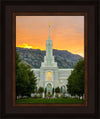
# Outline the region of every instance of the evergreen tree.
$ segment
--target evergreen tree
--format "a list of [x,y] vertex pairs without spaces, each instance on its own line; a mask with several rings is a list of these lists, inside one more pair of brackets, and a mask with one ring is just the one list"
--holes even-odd
[[83,96],[84,92],[84,60],[82,59],[80,59],[78,63],[74,66],[74,69],[71,73],[71,74],[67,80],[68,80],[67,89],[68,93],[70,93],[72,95],[76,95],[80,96],[78,97]]
[[33,93],[36,86],[36,78],[34,73],[33,72],[32,70],[31,72],[31,67],[29,65],[25,65],[24,62],[23,64],[20,58],[18,53],[16,51],[16,96],[20,95],[24,96],[25,95],[30,96],[31,93]]

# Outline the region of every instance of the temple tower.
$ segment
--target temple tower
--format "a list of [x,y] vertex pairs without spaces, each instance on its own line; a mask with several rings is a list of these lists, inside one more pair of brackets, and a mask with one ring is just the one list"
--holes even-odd
[[47,40],[46,41],[46,55],[44,57],[44,62],[41,63],[40,72],[40,84],[42,84],[44,88],[45,89],[46,89],[48,95],[49,93],[52,94],[52,91],[56,84],[55,85],[55,81],[59,80],[58,79],[58,69],[57,62],[54,61],[53,50],[53,42],[50,37],[50,23],[49,26],[49,35]]
[[57,63],[54,61],[53,50],[53,43],[51,39],[50,38],[50,23],[49,26],[49,33],[48,40],[46,40],[46,56],[44,56],[44,62],[41,63],[41,67],[57,67]]

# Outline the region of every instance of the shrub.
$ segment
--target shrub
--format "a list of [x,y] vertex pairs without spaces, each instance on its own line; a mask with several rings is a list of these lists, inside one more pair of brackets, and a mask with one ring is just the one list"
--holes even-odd
[[44,88],[43,87],[39,87],[38,92],[39,93],[43,93],[44,92]]
[[56,89],[55,87],[55,92],[58,93],[60,93],[60,88],[58,86]]

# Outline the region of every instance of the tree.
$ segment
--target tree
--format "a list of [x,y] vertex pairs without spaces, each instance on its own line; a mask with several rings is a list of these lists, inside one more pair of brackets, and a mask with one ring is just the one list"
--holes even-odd
[[44,88],[43,87],[39,87],[38,92],[39,93],[43,93],[44,92]]
[[16,96],[21,95],[23,96],[24,95],[30,96],[31,93],[34,92],[35,86],[36,88],[36,80],[37,80],[34,73],[33,72],[32,70],[31,72],[31,67],[29,65],[25,65],[24,62],[23,64],[20,58],[18,53],[16,51]]
[[18,53],[16,51],[16,73],[17,73],[19,66],[18,66],[21,61],[21,60]]
[[55,87],[55,92],[58,93],[60,93],[60,88],[58,86],[56,89]]
[[78,63],[74,66],[74,69],[71,73],[71,74],[67,80],[68,80],[67,89],[68,93],[70,93],[72,95],[78,95],[80,99],[80,95],[81,96],[83,97],[84,91],[84,60],[82,59],[80,59]]

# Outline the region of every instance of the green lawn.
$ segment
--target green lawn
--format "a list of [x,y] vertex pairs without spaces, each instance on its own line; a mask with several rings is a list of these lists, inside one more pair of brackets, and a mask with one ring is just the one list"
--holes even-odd
[[24,99],[20,99],[16,100],[16,103],[43,103],[41,104],[48,103],[68,103],[66,104],[70,103],[71,104],[84,103],[84,100],[79,99],[81,100],[74,98],[55,98],[57,99],[53,98],[55,99],[51,98],[50,99],[44,98],[45,99],[41,98],[28,98]]

